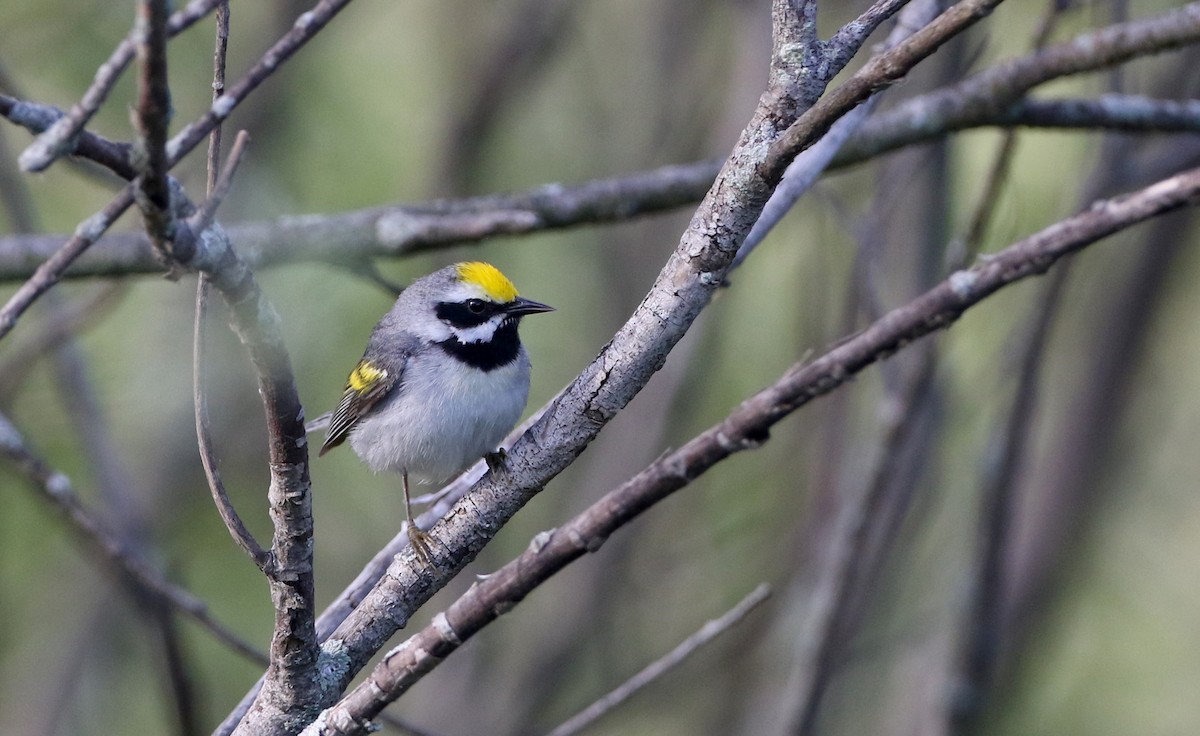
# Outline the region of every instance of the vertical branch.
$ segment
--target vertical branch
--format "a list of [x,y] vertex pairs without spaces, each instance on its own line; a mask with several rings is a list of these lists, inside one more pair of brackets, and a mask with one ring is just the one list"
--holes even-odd
[[[208,225],[234,171],[236,161],[248,137],[240,134],[210,199],[180,226],[199,233],[193,266],[204,269],[225,301],[231,313],[231,326],[250,356],[265,414],[271,476],[267,501],[273,526],[270,563],[265,566],[275,614],[270,660],[255,715],[291,732],[309,720],[324,688],[317,675],[318,644],[315,629],[315,590],[312,559],[313,525],[307,442],[304,417],[287,348],[283,341],[280,317],[263,293],[252,271],[233,249],[223,229]],[[254,724],[249,732],[258,733]]]
[[[225,92],[226,66],[230,18],[229,0],[221,0],[216,10],[216,23],[213,64],[212,102],[216,102]],[[210,133],[206,165],[206,194],[211,197],[216,187],[219,168],[222,134],[222,125],[216,125]]]
[[140,67],[134,124],[139,136],[140,153],[143,160],[135,192],[136,200],[142,213],[146,230],[160,255],[169,263],[175,237],[168,170],[170,163],[166,152],[171,106],[167,69],[167,0],[139,0],[133,36]]
[[[946,708],[946,731],[959,734],[970,732],[992,685],[1004,638],[1003,598],[1011,541],[1016,485],[1021,472],[1038,399],[1038,383],[1047,338],[1070,273],[1069,264],[1056,270],[1034,306],[1031,320],[1017,350],[1019,362],[1012,406],[995,436],[989,440],[991,462],[983,468],[973,577],[958,643],[958,659],[952,662],[949,683],[953,691]],[[1005,130],[965,233],[952,247],[960,252],[947,254],[961,265],[973,260],[979,252],[1009,173],[1018,138],[1016,130]],[[1059,0],[1051,0],[1034,33],[1033,50],[1041,50],[1051,35],[1064,6]]]
[[267,497],[273,528],[271,551],[275,564],[269,579],[275,618],[271,647],[271,662],[258,702],[258,714],[293,728],[305,723],[319,706],[323,686],[317,677],[318,643],[315,630],[315,589],[312,558],[313,514],[304,416],[286,347],[283,343],[278,315],[262,294],[251,272],[226,248],[226,254],[212,272],[214,286],[220,290],[233,315],[234,329],[248,350],[256,373],[267,421],[271,479]]
[[[1060,311],[1071,264],[1056,272],[1036,303],[1020,341],[1018,379],[1006,419],[990,442],[988,463],[981,469],[979,540],[973,561],[974,576],[962,623],[954,691],[944,716],[953,734],[976,733],[1009,652],[1020,644],[1022,618],[1029,614],[1029,590],[1044,582],[1068,538],[1063,529],[1076,528],[1084,507],[1082,489],[1092,490],[1114,427],[1118,426],[1127,384],[1141,354],[1141,343],[1163,300],[1163,281],[1171,271],[1184,239],[1178,233],[1179,219],[1165,218],[1156,222],[1146,238],[1150,250],[1130,268],[1123,268],[1107,308],[1112,310],[1096,320],[1105,336],[1092,338],[1099,349],[1088,354],[1092,369],[1068,413],[1067,426],[1058,428],[1053,454],[1066,459],[1055,463],[1047,478],[1029,467],[1034,423],[1038,408],[1040,369],[1045,360],[1047,335]],[[1080,202],[1086,204],[1133,179],[1177,167],[1181,158],[1197,156],[1197,148],[1175,148],[1165,161],[1136,165],[1130,140],[1110,135],[1103,138],[1094,168],[1081,188]],[[1159,81],[1160,90],[1192,90],[1194,57],[1183,59],[1175,76]],[[1057,520],[1053,525],[1041,525],[1025,506],[1031,503]],[[1118,67],[1109,74],[1110,92],[1121,92],[1124,79]],[[1113,22],[1125,22],[1126,6],[1119,1],[1110,8]],[[1049,17],[1062,7],[1054,2]],[[1031,565],[1029,557],[1042,557]]]

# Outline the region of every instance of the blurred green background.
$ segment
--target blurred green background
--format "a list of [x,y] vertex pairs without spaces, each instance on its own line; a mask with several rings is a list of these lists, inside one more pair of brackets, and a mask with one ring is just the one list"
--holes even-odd
[[[587,180],[726,154],[762,92],[770,52],[769,4],[763,0],[656,0],[564,3],[358,0],[235,112],[226,130],[249,129],[254,144],[219,218],[230,223]],[[978,733],[1180,734],[1200,731],[1199,588],[1194,584],[1200,552],[1200,384],[1195,220],[1185,212],[1112,238],[1075,259],[1044,358],[1025,464],[1021,465],[1012,598],[1018,626]],[[764,609],[594,727],[595,734],[776,733],[786,706],[805,589],[820,556],[811,543],[829,505],[858,493],[878,451],[890,393],[912,361],[903,358],[865,375],[779,425],[764,448],[726,461],[568,569],[454,655],[391,710],[436,734],[524,734],[547,730],[670,648],[765,579],[778,593]],[[946,273],[937,250],[964,232],[1002,134],[980,129],[827,176],[733,277],[649,387],[414,622],[420,626],[470,584],[671,447],[677,447],[798,361],[866,323],[863,309],[851,309],[855,269],[867,262],[883,308],[895,307]],[[863,586],[858,625],[844,635],[819,720],[820,733],[935,733],[953,691],[951,674],[976,551],[979,487],[1016,389],[1018,346],[1046,283],[1034,279],[989,299],[938,340],[934,395],[895,480],[904,499],[875,576]],[[30,312],[0,347],[0,409],[110,524],[141,533],[153,562],[209,604],[214,615],[266,650],[273,620],[266,585],[215,515],[196,453],[191,394],[193,278],[122,280],[81,332],[76,347],[113,446],[122,498],[104,496],[80,426],[80,404],[61,393],[62,358],[6,364],[51,318],[49,302]],[[0,734],[176,733],[157,644],[136,605],[9,466],[0,466]],[[398,283],[464,257],[495,262],[528,296],[559,308],[522,328],[535,367],[530,410],[542,404],[589,362],[640,300],[692,215],[690,207],[633,221],[486,242],[378,265]],[[1108,171],[1104,196],[1146,184],[1195,160],[1195,135],[1109,139],[1096,133],[1024,131],[982,249],[994,251],[1080,208],[1097,170]],[[372,327],[392,298],[376,285],[337,266],[301,264],[258,273],[283,322],[308,417],[331,408]],[[132,2],[9,0],[0,5],[0,65],[10,94],[67,107],[132,23]],[[398,529],[404,512],[397,478],[375,476],[344,451],[313,462],[318,600],[327,603]],[[210,404],[221,467],[236,505],[260,539],[268,535],[264,427],[250,369],[214,303]],[[1028,49],[1043,2],[1013,0],[886,95],[884,106]],[[213,728],[262,672],[183,619],[179,624],[204,730]],[[65,164],[25,178],[41,229],[66,234],[111,197],[113,183]],[[170,45],[176,130],[209,105],[212,29],[205,21]],[[308,7],[305,2],[233,2],[229,73],[233,80]],[[1197,89],[1170,85],[1191,58],[1179,53],[1128,64],[1120,81],[1126,91],[1186,98]],[[128,140],[133,77],[128,74],[94,122],[95,131]],[[1062,15],[1056,41],[1111,21],[1109,6],[1095,2]],[[1041,95],[1097,95],[1114,82],[1102,73],[1047,85]],[[193,154],[176,172],[195,199],[203,193],[203,156]],[[862,3],[823,3],[823,36],[861,10]],[[113,286],[80,279],[55,290],[83,303]],[[23,131],[2,127],[7,168],[29,139]],[[1175,2],[1128,2],[1131,18],[1165,12]],[[1134,280],[1147,263],[1159,265],[1157,280]],[[501,57],[518,23],[517,58]]]

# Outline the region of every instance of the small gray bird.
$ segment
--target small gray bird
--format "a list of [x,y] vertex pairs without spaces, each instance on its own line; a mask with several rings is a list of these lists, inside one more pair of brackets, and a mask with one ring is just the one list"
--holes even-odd
[[524,409],[529,392],[531,363],[518,335],[518,323],[524,315],[553,311],[551,306],[520,297],[512,282],[493,266],[482,262],[465,262],[449,266],[412,282],[373,330],[363,357],[350,373],[341,400],[333,412],[319,457],[348,439],[355,453],[374,471],[394,471],[402,476],[410,542],[420,560],[431,559],[427,535],[415,526],[411,509],[409,480],[435,484],[449,479],[482,457],[491,457],[506,434],[514,427]]

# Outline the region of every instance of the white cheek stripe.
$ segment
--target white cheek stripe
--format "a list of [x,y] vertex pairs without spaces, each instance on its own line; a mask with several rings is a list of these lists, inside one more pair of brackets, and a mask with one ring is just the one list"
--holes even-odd
[[503,319],[503,315],[497,315],[486,322],[480,325],[468,328],[451,328],[452,333],[457,337],[458,341],[465,344],[487,342],[491,341],[499,327]]

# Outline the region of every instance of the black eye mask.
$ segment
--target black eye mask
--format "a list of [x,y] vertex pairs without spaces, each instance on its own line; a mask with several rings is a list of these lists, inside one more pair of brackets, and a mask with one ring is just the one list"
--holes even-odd
[[478,326],[485,323],[501,310],[501,305],[477,299],[473,299],[463,302],[441,302],[436,306],[435,313],[438,318],[454,327],[462,329]]

